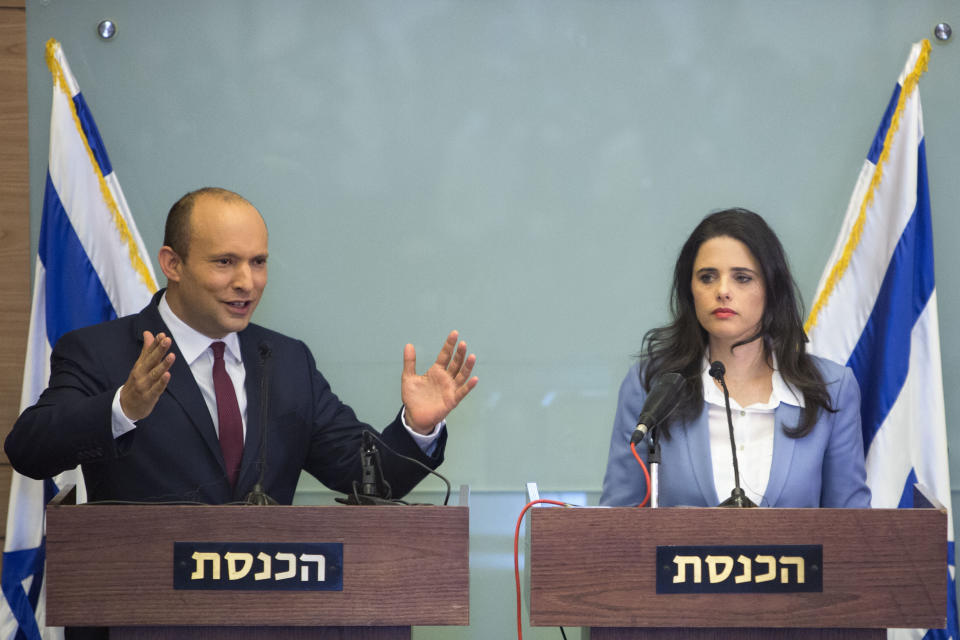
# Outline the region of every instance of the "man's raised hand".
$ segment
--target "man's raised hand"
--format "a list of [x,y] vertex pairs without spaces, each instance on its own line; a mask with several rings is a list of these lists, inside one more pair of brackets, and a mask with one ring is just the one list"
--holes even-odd
[[405,419],[410,428],[419,433],[428,434],[442,421],[477,384],[479,378],[470,376],[477,357],[473,354],[467,355],[467,346],[465,341],[458,342],[458,332],[454,330],[448,336],[434,364],[422,375],[416,374],[416,353],[412,344],[407,344],[404,349],[404,362],[401,383],[401,395],[405,408]]
[[140,355],[134,365],[120,393],[120,403],[123,413],[133,422],[149,416],[168,383],[171,375],[169,370],[176,356],[168,352],[172,344],[172,339],[163,333],[158,333],[155,338],[148,330],[143,332],[143,346]]

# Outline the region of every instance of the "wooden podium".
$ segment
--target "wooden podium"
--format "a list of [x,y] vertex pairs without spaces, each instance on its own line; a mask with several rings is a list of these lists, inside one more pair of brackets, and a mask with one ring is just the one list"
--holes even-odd
[[[694,639],[885,638],[885,628],[943,628],[946,624],[947,546],[947,511],[937,504],[926,508],[894,509],[553,508],[531,509],[528,548],[530,625],[539,626],[588,626],[590,640]],[[806,593],[657,593],[657,547],[695,546],[722,547],[741,545],[822,545],[822,591]]]
[[[47,623],[52,626],[110,626],[110,638],[192,638],[240,640],[250,638],[365,640],[395,640],[411,638],[411,625],[469,625],[468,510],[465,491],[461,490],[461,506],[325,506],[53,505],[47,507]],[[219,590],[179,590],[174,588],[174,547],[177,541],[244,543],[342,543],[342,591]]]

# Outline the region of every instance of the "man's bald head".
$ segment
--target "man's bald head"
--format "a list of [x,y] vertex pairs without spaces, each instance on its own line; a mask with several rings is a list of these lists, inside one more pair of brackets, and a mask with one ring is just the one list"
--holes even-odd
[[232,191],[217,187],[204,187],[185,194],[172,206],[167,216],[163,244],[170,247],[179,255],[182,260],[186,260],[188,255],[191,235],[190,220],[190,215],[199,199],[208,197],[231,203],[242,202],[254,206],[242,196]]

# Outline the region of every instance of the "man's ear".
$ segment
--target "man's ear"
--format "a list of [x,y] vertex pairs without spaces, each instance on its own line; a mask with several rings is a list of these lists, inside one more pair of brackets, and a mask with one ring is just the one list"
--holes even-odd
[[179,282],[180,278],[180,274],[183,262],[178,254],[169,246],[164,245],[159,251],[158,256],[158,262],[163,273],[170,282]]

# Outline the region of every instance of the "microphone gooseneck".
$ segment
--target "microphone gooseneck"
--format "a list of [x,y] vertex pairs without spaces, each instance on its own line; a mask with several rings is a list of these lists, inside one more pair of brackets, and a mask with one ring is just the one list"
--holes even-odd
[[266,452],[268,421],[269,381],[271,369],[272,348],[268,341],[263,341],[258,345],[259,359],[261,369],[260,390],[260,442],[259,453],[257,462],[259,473],[257,482],[247,496],[245,502],[251,505],[274,505],[278,504],[273,498],[266,494],[263,488],[266,466]]
[[711,363],[709,374],[719,382],[723,390],[732,455],[735,486],[730,497],[718,506],[729,507],[748,508],[758,506],[746,496],[740,485],[738,462],[728,389],[725,382],[725,367],[722,362],[718,360]]

